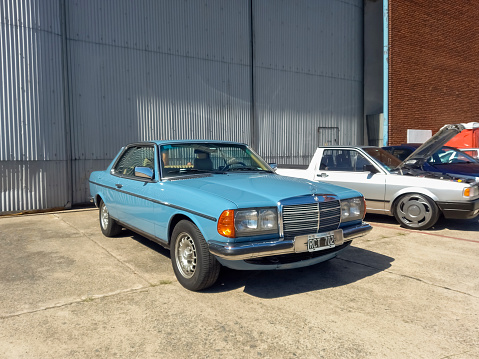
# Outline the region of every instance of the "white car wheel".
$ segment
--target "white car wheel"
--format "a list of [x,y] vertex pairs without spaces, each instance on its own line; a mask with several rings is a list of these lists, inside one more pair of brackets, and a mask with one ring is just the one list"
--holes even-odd
[[402,195],[395,203],[394,209],[394,213],[397,220],[404,227],[412,229],[427,229],[434,225],[437,221],[440,213],[435,202],[427,196],[415,193]]

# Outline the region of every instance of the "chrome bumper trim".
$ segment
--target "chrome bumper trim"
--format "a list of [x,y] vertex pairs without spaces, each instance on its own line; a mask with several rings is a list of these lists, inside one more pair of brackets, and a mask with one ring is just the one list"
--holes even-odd
[[[295,253],[295,238],[291,239],[279,239],[264,241],[249,242],[229,243],[225,243],[214,241],[209,242],[209,249],[211,253],[221,258],[232,260],[243,260],[253,258],[263,257]],[[342,228],[343,234],[344,242],[363,236],[373,229],[370,224],[364,222],[357,226]],[[338,243],[338,246],[342,244],[344,243]]]

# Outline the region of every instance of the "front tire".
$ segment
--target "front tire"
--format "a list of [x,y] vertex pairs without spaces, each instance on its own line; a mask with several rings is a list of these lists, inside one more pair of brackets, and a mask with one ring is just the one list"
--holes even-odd
[[101,199],[99,207],[99,218],[101,230],[103,234],[107,237],[113,237],[117,235],[122,231],[122,227],[113,219],[112,219],[104,202]]
[[400,224],[402,226],[411,229],[423,230],[432,227],[438,220],[440,212],[435,202],[427,196],[415,193],[402,195],[395,203],[394,208],[394,214],[396,219]]
[[175,227],[172,234],[170,249],[172,265],[176,276],[182,286],[192,291],[197,291],[205,289],[213,285],[218,278],[221,266],[214,256],[210,252],[207,244],[203,236],[197,227],[192,222],[185,220],[181,220]]

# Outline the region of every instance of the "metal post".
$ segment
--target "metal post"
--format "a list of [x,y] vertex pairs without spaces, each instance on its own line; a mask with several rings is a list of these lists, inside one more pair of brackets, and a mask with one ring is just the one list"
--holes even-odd
[[73,200],[73,183],[72,160],[72,150],[71,127],[70,108],[69,104],[70,100],[69,96],[68,65],[67,38],[67,28],[66,21],[67,17],[66,2],[65,0],[59,0],[61,37],[62,39],[61,49],[63,94],[64,122],[65,133],[64,137],[65,143],[66,170],[67,182],[66,195],[67,201],[64,206],[67,209],[71,208]]
[[389,106],[388,102],[389,80],[389,68],[388,64],[389,58],[389,25],[388,23],[389,19],[388,10],[389,12],[388,4],[389,0],[383,0],[383,115],[383,146],[388,146],[388,127],[389,121],[388,110]]
[[254,33],[255,35],[254,28],[253,5],[254,0],[250,0],[250,12],[249,16],[250,20],[250,63],[251,69],[250,74],[251,96],[250,117],[251,141],[250,146],[258,152],[259,140],[259,133],[257,119],[255,101],[255,93],[254,89],[255,85],[255,71],[254,50],[255,46]]

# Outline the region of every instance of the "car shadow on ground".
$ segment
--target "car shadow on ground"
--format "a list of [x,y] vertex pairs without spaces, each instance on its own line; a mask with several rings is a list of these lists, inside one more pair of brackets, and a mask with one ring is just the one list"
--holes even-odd
[[167,258],[170,259],[170,250],[157,243],[128,229],[123,229],[123,231],[117,236],[120,237],[129,237],[139,243],[146,247],[163,255]]
[[477,217],[473,219],[446,219],[442,216],[438,221],[430,230],[433,231],[437,231],[446,229],[451,230],[455,230],[471,232],[472,231],[479,232],[479,220]]
[[350,246],[343,251],[334,259],[312,266],[295,269],[255,271],[240,271],[223,267],[218,280],[216,284],[204,292],[212,293],[225,292],[244,287],[244,292],[260,298],[270,299],[347,285],[376,274],[389,268],[394,259],[390,257],[356,247]]
[[371,222],[383,224],[388,224],[397,225],[399,228],[399,224],[396,220],[395,217],[386,215],[376,214],[371,214],[367,213],[364,219],[367,223]]
[[[389,268],[394,260],[393,258],[360,248],[351,245],[339,253],[336,258],[316,265],[296,269],[276,270],[257,270],[251,271],[234,270],[222,266],[219,278],[213,286],[203,291],[205,293],[218,293],[231,291],[244,287],[244,292],[260,298],[270,299],[347,285],[376,274]],[[125,230],[118,236],[129,237],[152,250],[161,254],[170,260],[170,251],[160,245],[144,237],[129,230]]]
[[[479,231],[479,217],[472,219],[447,219],[441,216],[435,225],[425,231],[429,231],[433,232],[442,230],[446,229],[450,230],[471,231]],[[375,223],[380,224],[385,224],[397,226],[398,228],[402,228],[395,219],[394,217],[385,215],[375,214],[367,214],[364,221],[372,223],[373,228]]]

